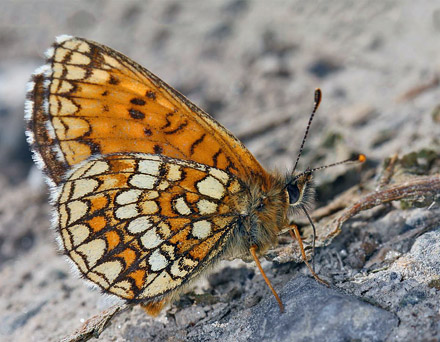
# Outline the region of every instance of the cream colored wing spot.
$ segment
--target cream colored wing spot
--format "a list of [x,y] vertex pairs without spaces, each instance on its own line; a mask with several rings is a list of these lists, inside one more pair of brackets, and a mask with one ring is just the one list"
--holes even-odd
[[122,206],[116,209],[115,214],[116,218],[120,219],[120,220],[133,218],[139,215],[139,213],[138,208],[136,203],[132,204],[130,204]]
[[65,140],[71,140],[78,139],[90,132],[91,129],[88,121],[81,118],[69,117],[62,117],[61,119],[62,123],[62,127],[58,126],[57,135],[60,139]]
[[121,67],[120,63],[112,57],[106,54],[103,55],[105,64],[107,64],[112,67],[118,69],[122,68]]
[[104,276],[106,279],[108,283],[112,283],[119,275],[122,272],[123,268],[121,262],[117,261],[110,261],[100,264],[93,269],[93,273],[98,273]]
[[219,180],[224,184],[228,184],[226,183],[229,181],[229,177],[227,173],[219,169],[211,168],[210,167],[209,173],[213,176]]
[[[75,52],[73,52],[70,57],[70,61],[68,61],[72,64],[83,65],[87,65],[91,63],[91,59],[87,56],[81,53]],[[58,48],[57,51],[58,53]]]
[[87,43],[83,41],[81,42],[77,45],[76,51],[77,49],[80,52],[86,53],[90,52],[90,45]]
[[110,289],[111,292],[123,298],[132,298],[132,286],[130,282],[126,280],[124,280],[114,284]]
[[174,203],[175,210],[176,210],[178,214],[183,215],[187,215],[191,214],[191,210],[183,197],[180,197],[176,199]]
[[98,188],[99,184],[97,180],[88,178],[84,178],[86,179],[81,179],[74,181],[73,189],[74,189],[71,199],[77,199],[82,197],[93,192],[94,191]]
[[70,251],[72,248],[72,243],[71,238],[67,230],[66,229],[62,229],[60,232],[61,237],[64,248],[66,251]]
[[201,194],[205,195],[212,198],[219,199],[223,197],[225,190],[224,186],[220,183],[220,181],[215,178],[211,176],[209,176],[204,179],[198,182],[197,184],[197,188]]
[[[52,107],[54,106],[59,108],[52,109],[52,112],[57,110],[61,118],[64,115],[71,115],[75,113],[79,110],[79,107],[71,100],[64,97],[56,96],[51,96],[50,101],[50,106]],[[56,126],[54,121],[53,123],[56,129],[62,132],[66,131],[65,130],[65,127],[62,123],[57,125]]]
[[169,261],[170,260],[174,260],[175,258],[175,247],[172,245],[168,244],[164,244],[161,246],[161,250],[167,255]]
[[153,189],[156,182],[157,178],[153,176],[145,174],[134,174],[129,181],[130,185],[137,188],[144,189]]
[[63,62],[63,61],[65,58],[71,51],[60,47],[56,49],[54,57],[54,61],[57,62]]
[[155,199],[159,197],[159,192],[157,191],[151,190],[153,191],[148,191],[144,192],[144,195],[143,196],[145,200],[150,200]]
[[181,180],[182,176],[182,172],[180,166],[175,164],[169,164],[167,165],[168,169],[167,176],[167,180],[175,182]]
[[82,80],[86,77],[87,73],[86,69],[85,69],[82,67],[70,65],[66,65],[64,66],[67,72],[65,76],[66,79],[71,80]]
[[68,228],[68,232],[69,231],[72,238],[72,243],[73,247],[77,247],[78,246],[88,238],[90,234],[90,231],[88,226],[82,224],[78,224]]
[[83,49],[79,49],[79,47],[80,47],[84,44],[88,45],[87,43],[76,40],[74,37],[67,35],[62,35],[58,37],[57,38],[57,43],[68,49],[73,50],[77,50],[81,52],[87,52],[88,50],[83,51]]
[[101,187],[103,189],[107,189],[120,188],[120,182],[121,184],[120,178],[117,177],[117,175],[112,175],[110,174],[105,177],[101,178],[102,182]]
[[74,89],[74,87],[72,83],[64,80],[54,79],[52,82],[51,86],[50,84],[50,89],[51,93],[56,93],[60,94],[67,93]]
[[132,234],[137,234],[145,231],[151,227],[152,223],[149,217],[147,216],[142,216],[137,218],[130,222],[127,226],[127,230]]
[[94,283],[99,285],[105,289],[107,289],[110,285],[106,279],[101,275],[93,272],[88,272],[87,275],[88,278]]
[[210,235],[211,233],[211,226],[212,226],[211,222],[210,222],[206,220],[202,220],[194,223],[192,229],[192,235],[197,238],[200,239],[204,239]]
[[184,257],[178,259],[174,261],[170,269],[172,275],[176,277],[180,277],[182,278],[186,276],[196,265],[197,267],[197,262],[189,258]]
[[197,207],[201,215],[207,215],[215,213],[217,210],[218,205],[215,203],[211,201],[204,199],[202,199],[197,202]]
[[60,204],[65,202],[68,201],[71,195],[72,186],[72,182],[68,181],[61,187],[58,199],[58,201]]
[[159,161],[145,159],[138,162],[138,170],[140,173],[149,174],[158,177],[161,164]]
[[170,225],[164,222],[160,222],[158,225],[160,234],[162,237],[163,238],[165,239],[169,237],[171,233]]
[[168,181],[164,180],[163,179],[157,187],[157,189],[161,191],[166,190],[169,186],[170,185]]
[[228,188],[229,192],[233,194],[238,193],[240,190],[241,192],[241,186],[238,180],[234,179],[231,183]]
[[70,176],[68,173],[68,181],[72,181],[78,179],[82,177],[84,177],[84,173],[85,173],[89,170],[90,166],[88,162],[84,164],[76,166],[72,171],[74,172],[70,172]]
[[151,254],[148,260],[152,271],[158,271],[163,269],[168,265],[168,261],[166,257],[162,254],[161,254],[160,250],[156,249]]
[[106,250],[106,243],[104,240],[100,239],[96,239],[89,242],[78,247],[77,247],[76,251],[83,255],[84,255],[85,258],[87,262],[88,267],[90,268],[94,267],[104,254]]
[[55,78],[59,78],[63,75],[64,71],[64,67],[63,64],[59,63],[54,63],[52,67],[53,75],[51,75]]
[[74,250],[69,252],[69,255],[72,260],[78,267],[83,274],[85,274],[88,272],[89,268],[85,262],[83,257],[75,251]]
[[84,216],[85,216],[88,210],[88,207],[86,203],[82,201],[76,200],[75,201],[69,202],[67,203],[67,207],[70,215],[69,219],[68,224],[70,224],[80,219]]
[[146,201],[139,204],[143,215],[151,215],[156,213],[159,211],[159,207],[155,201]]
[[156,247],[161,244],[164,240],[163,241],[156,231],[156,228],[151,228],[153,229],[148,230],[140,239],[143,246],[147,249],[152,249]]
[[94,69],[90,76],[89,76],[87,80],[88,82],[98,84],[103,83],[107,83],[110,79],[110,75],[107,71],[96,69]]
[[150,298],[163,293],[168,290],[176,287],[182,283],[182,279],[173,280],[167,271],[162,271],[144,290],[140,295],[139,298]]
[[98,175],[103,174],[109,170],[109,164],[106,162],[97,160],[99,161],[93,161],[93,166],[90,167],[84,174],[85,177]]
[[67,209],[66,204],[60,204],[57,211],[58,217],[59,226],[62,228],[66,227],[68,223],[69,215],[67,211]]
[[[150,284],[158,275],[158,273],[151,272],[149,273],[148,273],[145,280],[145,284]],[[144,267],[147,267],[146,263]]]
[[175,260],[172,265],[170,269],[171,274],[175,277],[179,277],[181,278],[185,277],[188,273],[188,272],[185,268],[181,267],[180,263],[182,259],[183,258],[178,258],[180,259]]
[[120,205],[124,205],[136,202],[138,201],[139,197],[142,193],[142,190],[135,189],[131,189],[122,192],[117,195],[115,199],[115,202]]

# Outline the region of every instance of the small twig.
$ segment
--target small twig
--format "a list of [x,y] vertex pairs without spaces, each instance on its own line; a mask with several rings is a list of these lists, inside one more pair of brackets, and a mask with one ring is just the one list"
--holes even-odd
[[93,337],[98,338],[100,335],[108,325],[113,317],[119,313],[127,309],[129,306],[125,304],[117,304],[105,310],[99,314],[92,317],[83,323],[83,325],[76,331],[73,334],[62,339],[61,342],[83,342],[87,341]]
[[378,186],[377,186],[376,190],[380,190],[384,188],[385,186],[389,184],[394,174],[395,167],[398,160],[398,155],[396,152],[389,160],[382,173],[378,182]]
[[386,188],[369,194],[363,197],[353,205],[343,211],[341,215],[330,223],[326,225],[324,231],[327,231],[326,238],[323,245],[328,245],[334,237],[340,233],[342,224],[350,218],[362,211],[373,208],[382,204],[388,203],[392,201],[423,196],[431,195],[436,196],[440,191],[440,175],[434,175],[432,176],[428,176],[418,177],[399,184],[393,185]]
[[426,91],[439,85],[440,83],[440,78],[437,74],[432,80],[424,84],[418,85],[412,88],[401,95],[395,100],[398,102],[404,102],[412,99],[418,96],[422,93]]

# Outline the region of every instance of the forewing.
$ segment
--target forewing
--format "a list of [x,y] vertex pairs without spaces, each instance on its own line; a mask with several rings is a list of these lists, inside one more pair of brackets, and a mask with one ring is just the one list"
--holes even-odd
[[267,175],[261,166],[243,144],[212,118],[178,92],[166,84],[150,72],[117,51],[88,40],[62,35],[47,53],[47,64],[36,71],[28,87],[28,100],[26,104],[26,115],[28,123],[27,135],[38,163],[55,184],[59,184],[68,170],[73,166],[87,159],[92,155],[122,152],[139,152],[162,155],[185,160],[190,160],[221,169],[245,179],[253,175]]
[[186,283],[200,272],[224,251],[224,246],[236,226],[241,208],[239,202],[244,187],[236,177],[221,170],[197,163],[157,155],[139,154],[118,154],[92,158],[76,166],[67,179],[58,189],[56,197],[57,224],[65,252],[76,265],[83,276],[98,285],[104,290],[126,299],[130,302],[142,302],[161,297]]

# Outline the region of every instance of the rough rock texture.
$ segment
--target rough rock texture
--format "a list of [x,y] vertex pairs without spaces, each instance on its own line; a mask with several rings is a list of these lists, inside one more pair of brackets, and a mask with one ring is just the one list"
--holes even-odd
[[396,316],[385,310],[362,301],[356,298],[319,284],[313,279],[300,276],[289,281],[283,288],[281,295],[285,302],[286,314],[279,315],[279,308],[270,298],[261,302],[248,312],[240,312],[232,321],[231,327],[226,328],[225,340],[250,341],[329,341],[363,340],[380,341],[390,334],[393,328],[397,327],[398,321]]
[[[375,191],[387,158],[397,153],[410,176],[439,173],[439,143],[440,4],[435,1],[290,1],[241,0],[189,1],[166,0],[134,1],[23,1],[1,0],[0,8],[0,341],[57,341],[72,334],[84,321],[116,303],[88,286],[70,272],[68,263],[59,255],[50,223],[47,191],[41,176],[33,166],[23,132],[23,107],[26,83],[33,70],[43,63],[43,53],[57,35],[70,34],[92,39],[120,50],[178,89],[236,134],[268,169],[290,170],[293,166],[312,104],[314,88],[320,87],[325,96],[312,127],[299,169],[322,165],[349,157],[352,152],[364,152],[369,160],[361,167],[337,167],[316,173],[317,207],[327,204],[350,187],[359,184],[358,193]],[[440,341],[440,209],[438,197],[430,196],[380,206],[361,213],[344,224],[341,234],[328,246],[317,250],[315,261],[317,273],[333,285],[329,289],[314,282],[304,264],[263,262],[263,266],[286,305],[286,313],[280,315],[277,305],[254,264],[227,260],[157,318],[149,317],[137,306],[115,317],[99,339],[103,341],[392,341]],[[282,237],[281,242],[287,245],[290,239]]]

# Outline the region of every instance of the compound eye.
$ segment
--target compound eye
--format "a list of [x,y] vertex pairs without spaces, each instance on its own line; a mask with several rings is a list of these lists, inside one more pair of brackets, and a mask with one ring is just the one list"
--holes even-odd
[[298,187],[297,183],[290,183],[289,185],[288,183],[287,189],[289,196],[289,202],[290,204],[294,204],[299,201],[300,195],[300,191]]

